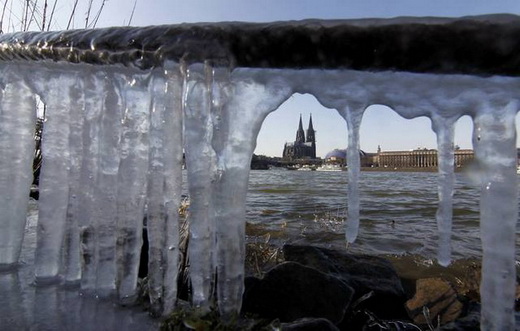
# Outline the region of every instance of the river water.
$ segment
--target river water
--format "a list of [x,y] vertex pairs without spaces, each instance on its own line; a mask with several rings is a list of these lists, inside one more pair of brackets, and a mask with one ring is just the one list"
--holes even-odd
[[[328,247],[345,248],[344,223],[346,216],[347,182],[347,172],[289,171],[281,168],[277,170],[251,171],[247,204],[247,220],[250,224],[251,233],[269,233],[272,243],[314,244]],[[358,240],[348,248],[351,252],[381,255],[414,255],[433,260],[436,256],[437,246],[437,228],[435,219],[437,204],[437,174],[429,172],[378,172],[368,171],[361,174],[360,187],[361,213]],[[479,192],[477,184],[466,173],[456,173],[452,242],[454,259],[481,258],[481,245],[479,237]]]

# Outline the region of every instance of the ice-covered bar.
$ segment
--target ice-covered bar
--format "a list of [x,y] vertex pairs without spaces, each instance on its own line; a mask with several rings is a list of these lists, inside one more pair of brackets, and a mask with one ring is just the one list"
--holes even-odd
[[176,306],[179,242],[177,210],[181,200],[182,160],[185,151],[190,199],[190,260],[193,306],[206,311],[216,302],[223,318],[230,318],[240,311],[244,277],[245,200],[251,158],[263,120],[294,93],[311,93],[323,106],[337,110],[348,126],[349,163],[347,243],[355,241],[359,225],[358,165],[359,129],[365,108],[375,104],[387,105],[405,118],[429,117],[438,140],[439,158],[438,212],[439,244],[438,262],[449,265],[453,186],[454,124],[461,116],[470,115],[474,123],[473,143],[481,182],[480,215],[483,258],[481,327],[485,330],[514,330],[515,272],[515,231],[518,216],[515,119],[520,95],[520,17],[505,15],[458,18],[399,18],[395,19],[202,24],[7,34],[0,36],[0,235],[0,265],[3,269],[16,268],[22,243],[31,182],[37,98],[46,104],[35,267],[36,283],[79,283],[83,292],[101,296],[116,295],[122,303],[131,303],[137,297],[137,280],[144,216],[149,237],[149,275],[151,308],[161,315],[171,312]]

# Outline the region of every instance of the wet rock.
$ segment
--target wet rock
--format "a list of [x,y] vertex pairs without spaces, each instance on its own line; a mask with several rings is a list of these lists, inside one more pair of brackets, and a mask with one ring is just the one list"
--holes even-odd
[[404,306],[406,298],[399,276],[389,261],[379,257],[364,255],[355,255],[340,251],[311,246],[303,246],[285,245],[283,249],[285,260],[297,262],[341,279],[356,291],[352,300],[357,300],[373,290],[373,295],[368,299],[363,301],[358,308],[368,310],[383,319],[391,319],[408,318]]
[[291,323],[283,323],[281,329],[283,331],[313,331],[317,330],[324,331],[340,331],[333,323],[326,319],[322,318],[304,318],[295,321]]
[[[444,280],[439,278],[417,279],[416,288],[416,293],[414,297],[406,302],[406,307],[410,316],[415,323],[423,325],[430,323],[436,326],[438,318],[442,324],[453,321],[461,314],[464,305],[458,300],[457,295],[451,284]],[[428,309],[427,313],[425,317],[424,311],[424,307]]]
[[341,321],[353,295],[353,289],[337,278],[294,262],[285,262],[273,268],[261,279],[250,277],[246,278],[242,312],[255,314],[262,318],[278,319],[282,322],[289,322],[306,317],[325,318],[334,323]]
[[440,330],[445,331],[471,331],[480,329],[480,303],[473,302],[468,305],[467,310],[468,311],[466,315],[452,322],[446,324],[441,327]]

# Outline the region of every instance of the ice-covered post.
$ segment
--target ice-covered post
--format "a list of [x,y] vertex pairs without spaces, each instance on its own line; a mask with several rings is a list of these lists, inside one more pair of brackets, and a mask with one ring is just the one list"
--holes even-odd
[[33,178],[32,167],[34,152],[35,140],[36,106],[34,94],[24,79],[20,79],[20,74],[25,71],[22,65],[10,64],[3,64],[1,70],[2,75],[0,97],[0,185],[2,192],[0,196],[0,268],[5,268],[17,263],[21,251],[25,228],[30,188]]
[[480,222],[483,251],[481,293],[482,308],[481,315],[481,329],[486,330],[515,330],[514,310],[516,277],[515,258],[516,227],[518,216],[518,180],[516,172],[517,153],[516,146],[516,131],[514,118],[518,110],[518,102],[510,102],[506,104],[507,100],[491,100],[482,104],[474,117],[473,144],[481,175]]

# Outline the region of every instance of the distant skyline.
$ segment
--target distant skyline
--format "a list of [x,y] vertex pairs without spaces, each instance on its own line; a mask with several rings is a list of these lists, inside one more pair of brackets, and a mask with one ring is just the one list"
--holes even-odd
[[[255,1],[233,0],[137,0],[135,10],[133,12],[134,0],[112,0],[106,1],[96,27],[118,26],[127,25],[140,26],[197,22],[241,21],[254,22],[264,22],[284,20],[297,20],[313,18],[322,19],[386,18],[402,16],[424,16],[455,17],[503,13],[520,15],[520,0],[514,0],[392,0],[271,0]],[[347,133],[345,121],[336,111],[322,107],[312,95],[297,95],[291,97],[281,107],[266,118],[259,135],[255,153],[272,156],[281,156],[285,142],[294,142],[299,117],[302,113],[304,123],[308,123],[309,114],[312,113],[317,142],[317,155],[321,157],[334,148],[345,148],[347,144]],[[428,148],[436,148],[436,138],[430,127],[430,119],[420,118],[409,120],[402,119],[387,107],[375,105],[370,107],[366,112],[361,126],[361,148],[367,152],[375,152],[380,144],[383,150],[407,150],[419,147]],[[472,121],[466,116],[457,123],[455,143],[462,148],[471,148]],[[53,20],[52,30],[66,29],[74,1],[59,1]],[[16,30],[24,1],[12,0],[4,19],[4,31]],[[76,11],[76,18],[71,21],[71,28],[84,28],[88,1],[81,1]],[[94,0],[93,7],[96,11],[102,0]],[[517,115],[517,128],[520,123]]]

